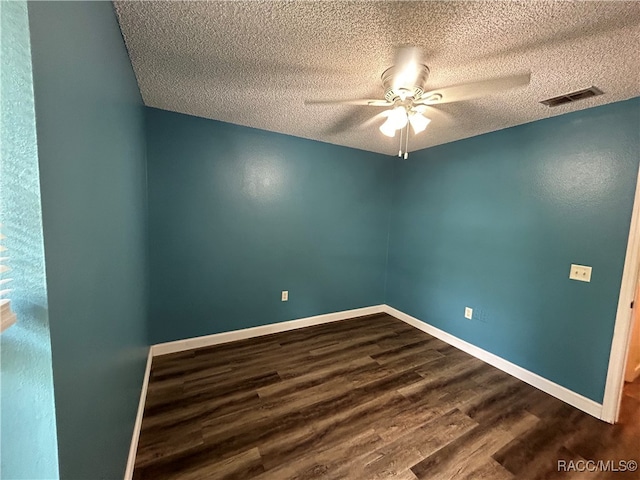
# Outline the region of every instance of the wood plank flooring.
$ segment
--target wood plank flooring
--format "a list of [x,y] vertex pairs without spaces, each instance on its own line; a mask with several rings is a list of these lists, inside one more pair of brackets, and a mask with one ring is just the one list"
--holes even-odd
[[640,460],[640,396],[635,388],[624,400],[620,425],[610,426],[390,316],[381,314],[157,357],[153,361],[134,473],[134,480],[271,479],[344,479],[369,480],[391,478],[398,480],[435,479],[513,479],[640,478],[637,472],[599,473],[557,472],[558,460]]

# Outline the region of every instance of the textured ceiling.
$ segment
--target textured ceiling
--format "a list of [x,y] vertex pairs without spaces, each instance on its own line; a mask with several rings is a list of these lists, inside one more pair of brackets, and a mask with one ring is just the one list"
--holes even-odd
[[[442,105],[426,131],[410,139],[411,151],[589,107],[640,96],[640,2],[497,1],[481,2],[342,2],[308,1],[286,2],[265,0],[242,2],[114,2],[145,105],[387,154],[398,153],[398,140],[383,136],[377,129],[378,122],[361,125],[382,110],[374,107],[304,105],[304,99],[383,98],[380,74],[393,63],[394,46],[409,44],[422,47],[431,73],[426,90],[528,71],[532,73],[530,86],[475,100]],[[551,108],[539,104],[540,100],[595,85],[606,94],[569,105]]]

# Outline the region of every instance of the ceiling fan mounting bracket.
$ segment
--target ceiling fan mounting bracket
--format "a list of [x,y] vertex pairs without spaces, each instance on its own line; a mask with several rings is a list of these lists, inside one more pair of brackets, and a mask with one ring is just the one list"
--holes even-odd
[[391,103],[399,99],[403,101],[408,98],[419,99],[424,92],[424,87],[427,81],[430,71],[426,65],[416,64],[415,69],[410,75],[406,75],[406,69],[399,71],[398,66],[393,66],[384,71],[381,77],[382,83],[385,90],[385,99]]

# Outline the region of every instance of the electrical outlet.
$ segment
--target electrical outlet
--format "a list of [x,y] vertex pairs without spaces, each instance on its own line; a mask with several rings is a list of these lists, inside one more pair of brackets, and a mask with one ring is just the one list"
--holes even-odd
[[285,302],[288,301],[289,292],[287,291],[282,291],[281,296],[281,301]]
[[590,282],[591,278],[592,271],[592,267],[590,266],[579,265],[575,264],[571,264],[569,279],[576,280],[584,282]]
[[464,314],[465,318],[469,319],[470,321],[473,317],[473,309],[469,307],[465,307],[465,311]]

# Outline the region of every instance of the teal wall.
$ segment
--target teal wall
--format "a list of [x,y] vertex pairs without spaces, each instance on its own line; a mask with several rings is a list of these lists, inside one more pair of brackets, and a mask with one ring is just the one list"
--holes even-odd
[[57,423],[60,474],[65,479],[110,479],[123,477],[143,377],[146,352],[146,231],[144,108],[111,2],[29,2],[43,219]]
[[47,306],[38,166],[27,3],[22,1],[0,2],[0,220],[2,232],[8,236],[2,243],[9,248],[11,270],[4,277],[13,279],[11,296],[12,308],[18,318],[17,323],[1,334],[0,341],[0,477],[4,479],[58,479],[58,471],[51,347]]
[[[142,381],[146,345],[383,303],[388,304],[599,402],[602,398],[640,153],[640,99],[582,111],[412,153],[408,161],[366,152],[144,107],[110,2],[35,2],[29,4],[47,281],[60,477],[67,479],[122,478]],[[47,292],[42,283],[42,255],[38,213],[37,169],[33,163],[20,185],[28,189],[27,242],[32,248],[29,297],[15,302],[21,322],[2,335],[2,477],[14,467],[15,478],[55,478],[57,474],[47,322]],[[22,129],[33,143],[33,105],[28,88],[18,93]],[[7,36],[5,12],[11,10],[25,34],[24,4],[1,2],[3,63]],[[594,266],[591,284],[567,280],[570,262]],[[22,442],[29,433],[32,452],[7,447],[7,440]],[[2,202],[7,202],[6,178],[22,175],[14,164],[2,181]],[[18,416],[40,408],[36,422],[25,426]],[[19,463],[36,456],[35,447],[45,454],[18,472]],[[23,60],[29,44],[24,38],[14,42]],[[474,307],[474,321],[463,319],[464,306]],[[280,302],[280,290],[290,290],[290,302]],[[6,75],[2,64],[2,95],[5,102]],[[7,394],[6,385],[16,385],[20,391]]]
[[[602,402],[640,156],[640,98],[556,117],[412,153],[408,161],[395,161],[393,201],[386,300],[390,305],[529,370],[596,401]],[[591,284],[568,280],[570,263],[593,266]],[[475,321],[464,319],[464,306],[474,307]]]
[[[149,108],[147,112],[150,284],[150,342],[154,343],[232,330],[383,303],[390,193],[389,172],[394,160],[387,156]],[[280,302],[281,290],[289,290],[289,302]]]

